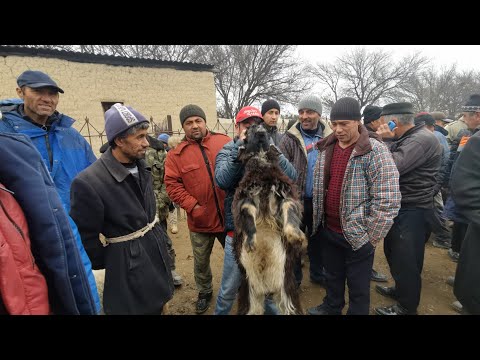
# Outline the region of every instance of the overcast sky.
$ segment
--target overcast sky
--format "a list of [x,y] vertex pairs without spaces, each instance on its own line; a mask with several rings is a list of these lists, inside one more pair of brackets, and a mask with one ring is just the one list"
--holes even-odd
[[420,50],[424,56],[431,59],[433,64],[437,67],[446,66],[457,63],[457,70],[473,70],[480,71],[480,45],[299,45],[297,48],[298,53],[308,61],[313,64],[317,62],[325,62],[329,63],[334,61],[336,57],[351,49],[358,47],[364,47],[370,50],[374,50],[382,48],[394,55],[403,56],[412,54],[416,51]]

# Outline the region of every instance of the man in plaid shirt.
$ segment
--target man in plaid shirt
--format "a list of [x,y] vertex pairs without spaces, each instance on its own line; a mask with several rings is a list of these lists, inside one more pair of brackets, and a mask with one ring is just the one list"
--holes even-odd
[[375,246],[386,236],[400,207],[399,174],[392,157],[386,145],[375,139],[376,135],[370,132],[360,123],[361,116],[359,102],[352,98],[346,97],[340,99],[333,105],[330,116],[333,132],[318,144],[319,153],[314,172],[313,195],[313,227],[323,239],[323,261],[326,272],[327,290],[323,303],[307,310],[310,315],[340,315],[345,304],[344,294],[346,280],[349,288],[349,307],[346,315],[368,315],[370,302],[370,277],[372,269]]

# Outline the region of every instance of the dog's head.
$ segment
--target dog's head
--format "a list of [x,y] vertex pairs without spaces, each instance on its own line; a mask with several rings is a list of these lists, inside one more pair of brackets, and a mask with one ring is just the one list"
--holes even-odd
[[274,145],[270,141],[270,137],[265,127],[261,124],[253,124],[247,129],[246,136],[244,140],[244,145],[239,149],[239,153],[238,157],[240,161],[245,162],[249,159],[255,156],[262,155],[268,154],[272,153],[278,153],[278,151]]

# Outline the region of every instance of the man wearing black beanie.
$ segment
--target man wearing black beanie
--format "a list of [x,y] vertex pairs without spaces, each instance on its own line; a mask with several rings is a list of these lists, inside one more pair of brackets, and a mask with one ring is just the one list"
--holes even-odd
[[400,207],[399,174],[392,157],[384,143],[374,138],[361,123],[360,107],[358,101],[349,97],[339,99],[333,106],[330,115],[333,133],[319,142],[317,146],[319,152],[314,171],[313,186],[313,229],[322,240],[322,258],[327,280],[326,295],[322,304],[307,310],[310,315],[340,315],[345,305],[345,281],[349,290],[349,304],[347,315],[368,315],[370,302],[370,280],[375,248],[387,234]]
[[363,122],[367,130],[375,132],[382,123],[383,125],[383,119],[381,115],[382,109],[382,107],[380,107],[372,105],[368,105],[364,108],[363,115]]
[[273,100],[274,99],[270,99],[265,101],[262,105],[261,110],[262,117],[264,122],[263,124],[270,136],[276,146],[278,146],[283,135],[278,132],[277,124],[280,114],[280,107],[277,101]]

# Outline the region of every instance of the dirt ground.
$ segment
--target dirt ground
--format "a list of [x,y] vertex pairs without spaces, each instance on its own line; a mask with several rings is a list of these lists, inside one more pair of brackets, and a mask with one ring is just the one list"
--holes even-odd
[[[422,288],[421,299],[418,311],[419,315],[458,315],[449,305],[456,300],[452,288],[445,283],[448,276],[454,275],[456,264],[449,257],[446,250],[433,247],[430,240],[426,245],[424,266],[422,276]],[[198,294],[195,284],[193,273],[193,255],[185,219],[179,219],[179,232],[175,234],[169,234],[173,242],[176,253],[176,270],[182,277],[185,283],[180,287],[176,288],[173,299],[169,302],[167,313],[171,315],[195,315],[195,304]],[[304,313],[308,307],[315,306],[322,302],[325,292],[324,288],[309,281],[308,266],[308,257],[303,268],[304,275],[300,290],[300,298]],[[213,315],[217,293],[220,285],[223,266],[223,250],[220,244],[216,240],[211,257],[211,263],[214,294],[209,308],[203,315]],[[383,246],[381,243],[377,249],[374,264],[375,269],[389,276],[389,283],[381,283],[389,286],[394,284],[383,252]],[[375,282],[371,282],[371,295],[370,314],[374,314],[373,308],[380,306],[386,306],[395,302],[375,292]],[[103,291],[101,273],[96,274],[99,284],[99,292]],[[232,309],[231,314],[236,314],[236,303]],[[348,306],[348,298],[346,302],[345,312]]]

